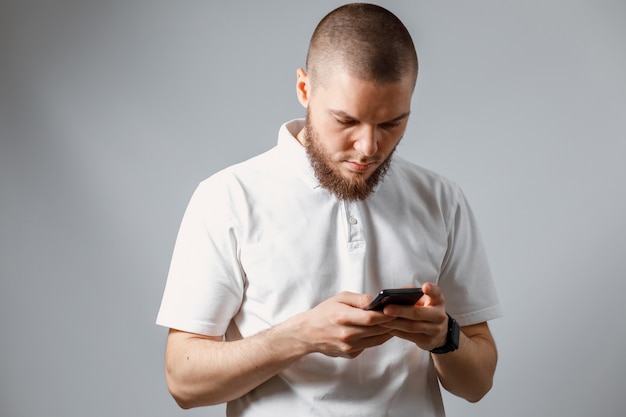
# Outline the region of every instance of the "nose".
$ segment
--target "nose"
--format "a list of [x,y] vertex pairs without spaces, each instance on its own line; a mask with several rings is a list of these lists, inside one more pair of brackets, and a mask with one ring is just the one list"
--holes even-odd
[[377,131],[376,127],[365,126],[362,130],[358,133],[359,135],[355,141],[354,147],[362,156],[370,157],[377,153],[378,147],[378,142]]

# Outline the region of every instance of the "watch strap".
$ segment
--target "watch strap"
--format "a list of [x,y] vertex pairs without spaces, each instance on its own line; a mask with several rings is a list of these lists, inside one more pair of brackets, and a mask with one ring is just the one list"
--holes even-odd
[[457,321],[448,314],[448,326],[446,342],[443,346],[434,349],[429,352],[436,354],[442,354],[450,352],[457,350],[459,346],[460,332],[460,327]]

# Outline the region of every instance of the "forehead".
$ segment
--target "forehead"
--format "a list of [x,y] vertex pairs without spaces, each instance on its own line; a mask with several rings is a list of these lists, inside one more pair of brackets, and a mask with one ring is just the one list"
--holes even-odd
[[317,86],[313,91],[310,104],[312,111],[328,111],[341,112],[363,121],[381,122],[393,119],[410,111],[414,82],[411,76],[402,77],[398,82],[379,83],[375,81],[358,78],[344,71],[338,71],[327,76],[324,83]]

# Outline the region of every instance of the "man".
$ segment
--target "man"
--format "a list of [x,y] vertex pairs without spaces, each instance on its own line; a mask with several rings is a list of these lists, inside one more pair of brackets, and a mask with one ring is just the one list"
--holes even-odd
[[[234,416],[444,416],[439,381],[445,389],[474,403],[490,390],[498,356],[487,322],[501,314],[485,255],[472,214],[460,189],[452,182],[392,155],[406,128],[418,69],[416,52],[405,26],[392,13],[375,5],[349,4],[330,12],[315,29],[309,48],[306,69],[297,70],[297,96],[306,111],[306,120],[286,123],[280,130],[277,146],[260,156],[221,171],[200,184],[190,202],[181,226],[157,323],[170,328],[166,351],[166,376],[169,390],[182,408],[228,402],[227,413]],[[425,295],[412,306],[391,305],[379,312],[364,308],[381,288],[420,287]]]

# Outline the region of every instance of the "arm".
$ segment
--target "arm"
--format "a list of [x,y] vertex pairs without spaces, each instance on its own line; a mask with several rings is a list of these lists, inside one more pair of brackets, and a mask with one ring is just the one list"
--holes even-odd
[[[450,392],[471,402],[477,402],[491,389],[497,361],[497,350],[487,323],[481,323],[462,327],[458,350],[444,354],[432,354],[436,372],[443,387]],[[431,350],[445,344],[446,340],[448,320],[445,307],[445,302],[440,288],[433,284],[427,283],[422,287],[425,296],[414,306],[405,307],[397,306],[389,306],[385,308],[384,313],[398,319],[381,325],[393,329],[391,334],[411,341],[424,350]]]
[[329,356],[352,358],[357,356],[366,348],[382,344],[391,337],[390,330],[379,325],[394,319],[381,313],[361,309],[371,300],[371,296],[349,293],[342,293],[327,300],[311,310],[296,316],[272,328],[251,337],[235,341],[222,341],[222,337],[204,336],[173,330],[168,335],[166,351],[166,380],[171,393],[179,405],[184,408],[221,403],[240,397],[269,379],[307,353],[319,352]]
[[166,377],[168,388],[179,406],[185,409],[199,406],[216,404],[237,398],[269,379],[305,353],[302,345],[290,334],[288,325],[274,328],[247,339],[231,342],[224,342],[221,337],[203,336],[171,329],[168,336],[166,351]]
[[491,389],[497,361],[497,350],[487,323],[481,323],[474,325],[461,327],[459,350],[445,354],[432,354],[436,370],[443,387],[450,392],[471,402],[477,402]]

